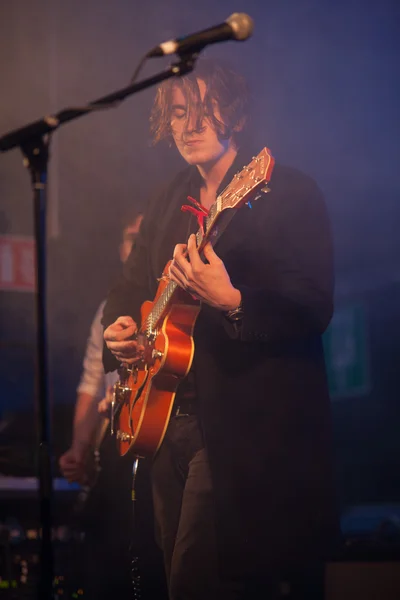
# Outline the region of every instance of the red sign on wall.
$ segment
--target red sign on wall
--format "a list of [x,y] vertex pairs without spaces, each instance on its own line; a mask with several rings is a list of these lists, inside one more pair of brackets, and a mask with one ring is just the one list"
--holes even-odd
[[33,238],[26,236],[0,235],[0,290],[24,291],[31,292],[35,290],[35,244]]

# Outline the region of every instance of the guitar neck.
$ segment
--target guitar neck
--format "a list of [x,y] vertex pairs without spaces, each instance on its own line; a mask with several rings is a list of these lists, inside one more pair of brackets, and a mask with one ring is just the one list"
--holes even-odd
[[175,282],[169,281],[161,294],[155,303],[153,307],[142,326],[142,331],[149,337],[151,336],[161,318],[165,313],[171,302],[177,290],[178,286]]

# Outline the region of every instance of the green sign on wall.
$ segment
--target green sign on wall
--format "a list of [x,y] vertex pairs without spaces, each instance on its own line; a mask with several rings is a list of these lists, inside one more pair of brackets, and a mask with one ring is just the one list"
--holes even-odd
[[331,398],[366,395],[369,391],[370,387],[369,358],[368,341],[365,310],[363,306],[359,304],[338,307],[335,311],[331,322],[323,337],[326,364]]

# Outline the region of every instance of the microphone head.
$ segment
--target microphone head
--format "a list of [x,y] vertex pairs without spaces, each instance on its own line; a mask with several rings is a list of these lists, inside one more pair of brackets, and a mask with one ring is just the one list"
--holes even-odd
[[243,41],[247,39],[252,35],[254,27],[254,22],[252,18],[248,15],[244,13],[233,13],[225,22],[232,28],[233,36],[235,40]]

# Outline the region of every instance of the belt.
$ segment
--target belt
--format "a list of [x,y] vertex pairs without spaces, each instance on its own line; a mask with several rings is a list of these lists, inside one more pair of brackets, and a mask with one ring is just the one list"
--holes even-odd
[[173,406],[171,416],[179,417],[186,416],[196,415],[197,411],[196,400],[182,397],[176,400]]

